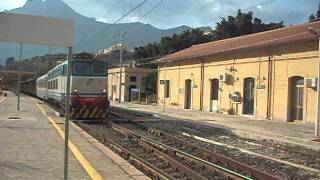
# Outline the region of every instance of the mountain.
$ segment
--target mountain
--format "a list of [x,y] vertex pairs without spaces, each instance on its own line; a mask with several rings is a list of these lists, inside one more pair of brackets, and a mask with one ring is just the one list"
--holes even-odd
[[[61,0],[28,0],[23,6],[6,12],[50,17],[71,19],[75,20],[75,39],[74,43],[76,52],[84,51],[91,52],[95,52],[99,49],[111,46],[114,42],[113,37],[116,33],[124,31],[128,29],[133,29],[125,37],[125,43],[131,48],[144,45],[150,42],[158,42],[162,37],[174,34],[179,34],[186,30],[191,29],[189,26],[181,26],[170,29],[160,29],[148,24],[144,24],[139,22],[129,23],[121,23],[113,25],[110,29],[111,24],[96,21],[94,18],[89,18],[82,15],[73,10],[68,4]],[[54,53],[59,52],[65,52],[65,49],[54,48],[51,52],[48,47],[29,45],[25,45],[23,51],[23,57],[26,58],[37,55],[42,55],[50,52]],[[19,46],[14,44],[4,43],[0,43],[0,63],[4,61],[8,57],[13,56],[17,56]],[[211,28],[209,27],[201,27],[203,31]]]

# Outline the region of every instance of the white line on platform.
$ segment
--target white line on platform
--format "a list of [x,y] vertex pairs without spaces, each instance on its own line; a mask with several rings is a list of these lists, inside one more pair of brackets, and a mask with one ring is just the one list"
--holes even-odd
[[[69,140],[69,148],[81,165],[85,170],[92,180],[103,180],[103,178],[91,164],[84,156],[81,152],[71,140]],[[56,130],[63,140],[64,140],[64,130],[60,128],[56,122],[49,116],[48,115],[45,110],[41,107],[37,101],[32,98],[31,99],[36,105],[42,113],[49,121]]]
[[0,121],[38,121],[35,119],[0,119]]
[[212,140],[197,136],[188,134],[189,133],[182,133],[182,135],[189,137],[191,137],[204,142],[213,144],[217,145],[222,146],[233,149],[236,149],[244,153],[245,153],[256,156],[271,160],[288,165],[298,168],[313,172],[318,173],[320,173],[320,170],[305,166],[301,165],[286,161],[278,159],[272,157],[259,154],[251,151],[234,146],[233,146],[219,142]]
[[3,97],[0,101],[0,103],[6,99],[6,97]]

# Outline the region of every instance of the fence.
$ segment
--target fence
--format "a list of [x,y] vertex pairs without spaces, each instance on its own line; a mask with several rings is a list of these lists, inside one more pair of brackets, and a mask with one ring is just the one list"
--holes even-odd
[[131,89],[131,102],[139,104],[156,104],[157,100],[156,102],[156,95],[154,94],[149,93],[143,90],[136,88],[138,89]]

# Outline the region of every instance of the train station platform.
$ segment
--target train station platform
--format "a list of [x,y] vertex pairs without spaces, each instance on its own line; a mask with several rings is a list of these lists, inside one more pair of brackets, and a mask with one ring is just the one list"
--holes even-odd
[[[37,99],[24,95],[21,98],[21,106],[20,111],[16,111],[17,100],[16,96],[11,92],[7,92],[9,97],[0,96],[0,179],[63,179],[64,169],[64,128],[64,121],[48,106]],[[143,174],[110,150],[95,140],[71,122],[70,127],[69,156],[69,179],[79,180],[92,179],[148,179]]]
[[226,131],[244,138],[257,139],[259,140],[264,139],[272,140],[292,146],[300,146],[318,151],[320,152],[320,139],[314,136],[314,127],[313,125],[295,122],[283,122],[274,120],[256,119],[246,117],[226,115],[208,112],[203,112],[188,110],[181,110],[167,107],[163,111],[163,107],[137,104],[127,102],[123,103],[114,102],[111,102],[111,106],[117,107],[139,112],[151,114],[159,118],[166,120],[183,120],[198,123],[205,125],[224,129]]

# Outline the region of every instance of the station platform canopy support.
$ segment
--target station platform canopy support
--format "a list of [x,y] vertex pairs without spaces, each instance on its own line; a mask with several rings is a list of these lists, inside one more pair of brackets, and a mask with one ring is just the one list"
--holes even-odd
[[[19,60],[19,73],[21,69],[21,62],[23,50],[23,44],[30,44],[52,46],[60,47],[64,47],[68,48],[68,63],[69,65],[72,57],[72,51],[74,35],[74,20],[61,19],[45,17],[26,15],[0,12],[0,22],[1,26],[0,31],[0,42],[20,43]],[[65,141],[64,174],[64,179],[68,179],[68,152],[69,130],[69,110],[70,105],[69,101],[70,93],[70,73],[71,69],[68,65],[67,78],[67,86],[65,112],[66,117],[65,120]],[[20,85],[21,75],[22,74],[18,73],[18,91],[17,110],[20,111]]]

